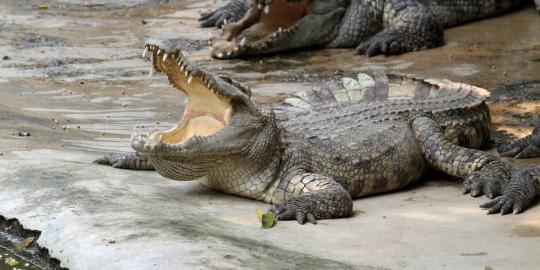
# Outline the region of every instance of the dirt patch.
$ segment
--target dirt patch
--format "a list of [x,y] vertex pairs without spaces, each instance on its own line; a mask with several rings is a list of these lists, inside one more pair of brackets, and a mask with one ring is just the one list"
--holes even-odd
[[517,226],[513,229],[512,230],[512,234],[521,237],[540,237],[540,219],[539,219],[535,221],[527,224]]

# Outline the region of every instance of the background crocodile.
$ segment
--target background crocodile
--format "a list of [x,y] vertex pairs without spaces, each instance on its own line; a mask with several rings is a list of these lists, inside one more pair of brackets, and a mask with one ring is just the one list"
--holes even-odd
[[380,54],[397,54],[440,46],[445,42],[443,29],[470,21],[490,17],[507,12],[526,1],[522,0],[340,0],[334,1],[306,0],[232,0],[229,4],[201,16],[202,26],[223,26],[223,35],[214,39],[211,48],[213,56],[220,58],[230,58],[264,54],[309,47],[341,48],[346,47],[356,47],[355,51],[360,54],[364,53],[369,56]]
[[[171,84],[189,97],[182,120],[174,127],[166,131],[156,131],[149,135],[132,134],[131,145],[138,153],[109,155],[95,162],[120,168],[141,169],[155,169],[163,176],[177,180],[193,180],[201,178],[204,185],[219,191],[276,204],[273,210],[280,219],[296,219],[301,223],[318,219],[345,217],[351,215],[353,198],[399,189],[419,179],[428,166],[452,175],[465,179],[464,192],[477,196],[484,194],[494,200],[484,205],[492,213],[520,213],[540,192],[540,166],[530,170],[522,170],[494,155],[465,147],[478,148],[489,138],[490,116],[485,100],[488,94],[485,90],[467,85],[444,81],[418,79],[396,75],[376,74],[375,79],[363,73],[358,81],[348,79],[345,89],[337,86],[327,90],[302,94],[303,98],[289,99],[290,105],[271,110],[260,107],[250,100],[250,90],[230,78],[215,75],[199,69],[181,54],[180,50],[167,41],[149,40],[143,55],[150,53],[153,67],[158,71],[166,73]],[[532,146],[535,140],[524,139],[515,143],[506,150],[514,151]],[[531,137],[538,138],[538,128]]]

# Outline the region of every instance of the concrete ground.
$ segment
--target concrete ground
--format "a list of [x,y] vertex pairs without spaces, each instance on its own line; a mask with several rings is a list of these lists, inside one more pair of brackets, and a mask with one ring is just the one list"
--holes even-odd
[[[493,92],[492,111],[496,129],[519,137],[531,132],[532,116],[540,114],[540,17],[532,5],[510,14],[446,30],[446,45],[440,48],[398,56],[369,58],[354,55],[350,49],[312,51],[254,59],[218,61],[209,58],[205,41],[218,30],[197,28],[198,13],[215,5],[210,1],[169,1],[127,0],[117,1],[31,0],[27,1],[5,0],[0,4],[0,143],[0,215],[19,219],[25,227],[43,232],[37,242],[70,269],[315,269],[539,269],[540,206],[536,205],[518,216],[488,216],[477,206],[488,200],[461,195],[459,182],[443,176],[431,176],[421,183],[399,192],[356,200],[353,218],[321,221],[316,225],[299,225],[295,222],[280,222],[271,230],[261,230],[255,212],[256,208],[267,208],[265,204],[208,190],[196,182],[173,182],[154,173],[119,170],[92,164],[93,160],[107,152],[129,151],[129,135],[134,124],[170,126],[180,118],[183,97],[169,86],[163,75],[147,77],[149,65],[140,58],[142,44],[147,37],[179,38],[192,58],[211,71],[225,73],[252,86],[256,100],[268,105],[277,103],[289,94],[350,72],[386,70],[461,81],[486,88]],[[540,164],[540,158],[519,162],[520,166],[529,167]]]

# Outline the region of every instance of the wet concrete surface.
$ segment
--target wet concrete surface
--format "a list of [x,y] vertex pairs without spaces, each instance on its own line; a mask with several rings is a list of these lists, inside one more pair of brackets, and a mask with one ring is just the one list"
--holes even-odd
[[[440,48],[397,56],[368,58],[353,54],[351,49],[317,50],[239,60],[214,60],[209,57],[205,41],[220,30],[199,28],[196,21],[198,14],[214,5],[212,1],[160,1],[134,0],[112,1],[13,1],[0,2],[0,124],[0,215],[19,218],[25,226],[43,232],[38,242],[51,249],[51,254],[73,269],[113,268],[138,269],[178,267],[211,269],[244,268],[305,268],[480,269],[488,265],[494,269],[530,269],[537,265],[539,205],[518,216],[487,216],[476,206],[487,200],[461,196],[459,184],[446,180],[427,181],[404,191],[355,201],[355,216],[348,219],[322,221],[316,226],[300,226],[293,222],[282,222],[272,230],[259,230],[254,208],[265,208],[265,204],[209,191],[196,183],[172,182],[153,173],[116,170],[91,164],[92,159],[111,151],[129,151],[129,133],[136,122],[148,128],[172,126],[180,117],[184,98],[170,86],[162,75],[147,77],[149,65],[141,59],[142,45],[147,37],[176,38],[185,45],[187,53],[204,68],[231,76],[251,86],[256,100],[267,105],[277,104],[290,94],[352,73],[385,70],[464,82],[486,88],[494,93],[490,104],[497,133],[520,137],[532,131],[532,118],[540,113],[540,16],[532,5],[510,14],[446,30],[446,45]],[[540,164],[539,158],[518,162],[527,167]]]

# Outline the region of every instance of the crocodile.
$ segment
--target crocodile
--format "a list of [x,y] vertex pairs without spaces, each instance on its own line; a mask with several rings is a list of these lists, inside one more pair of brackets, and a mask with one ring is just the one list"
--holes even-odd
[[201,14],[200,20],[203,27],[217,26],[223,28],[222,34],[212,39],[211,55],[219,59],[243,57],[310,48],[347,48],[354,47],[356,53],[371,56],[382,54],[398,54],[441,46],[444,42],[444,29],[475,20],[496,16],[510,11],[521,5],[526,0],[337,0],[333,1],[317,0],[232,0],[228,4],[213,11]]
[[[211,189],[272,204],[271,210],[279,220],[295,219],[301,224],[322,219],[347,217],[352,215],[353,199],[400,189],[420,179],[429,168],[464,179],[463,192],[476,197],[484,195],[493,200],[481,206],[489,209],[488,213],[521,213],[540,193],[540,166],[525,170],[497,155],[478,150],[489,138],[491,124],[489,110],[485,102],[489,94],[483,89],[446,80],[425,79],[407,75],[376,73],[372,75],[360,74],[358,80],[348,78],[347,84],[335,81],[324,87],[286,99],[286,103],[270,109],[252,101],[250,89],[238,81],[203,70],[184,56],[180,48],[167,40],[152,39],[147,41],[143,55],[149,58],[155,71],[165,73],[170,83],[188,97],[182,118],[176,125],[167,130],[157,130],[148,134],[137,128],[131,136],[131,146],[137,152],[106,155],[94,162],[124,169],[154,169],[164,177],[181,181],[198,180]],[[508,155],[514,155],[533,144],[533,139],[523,139],[507,147]],[[534,138],[540,134],[537,129]]]

